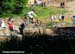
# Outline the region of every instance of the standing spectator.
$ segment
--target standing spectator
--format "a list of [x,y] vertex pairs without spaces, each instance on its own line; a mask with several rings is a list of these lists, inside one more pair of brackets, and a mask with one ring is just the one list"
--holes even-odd
[[1,25],[4,29],[6,27],[5,23],[5,19],[2,19],[2,24]]
[[19,28],[20,34],[24,35],[23,34],[23,32],[25,25],[25,20],[21,19],[19,23]]
[[3,19],[0,19],[0,26],[2,30],[4,35],[6,35],[6,30],[5,32],[6,28],[5,30],[6,26],[5,23],[5,19],[1,18]]
[[11,36],[12,35],[14,31],[14,25],[13,20],[14,19],[10,18],[8,20],[8,27],[10,31]]

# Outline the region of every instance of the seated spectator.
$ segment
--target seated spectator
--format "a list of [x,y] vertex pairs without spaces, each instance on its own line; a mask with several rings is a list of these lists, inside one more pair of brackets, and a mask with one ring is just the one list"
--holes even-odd
[[61,8],[64,8],[65,5],[64,2],[61,2],[60,4]]
[[59,20],[62,20],[62,16],[61,18],[62,15],[59,15],[58,19],[59,17]]
[[59,20],[64,20],[64,15],[59,15]]
[[64,20],[64,15],[61,16],[62,20]]
[[51,16],[51,21],[54,21],[55,19],[54,15]]

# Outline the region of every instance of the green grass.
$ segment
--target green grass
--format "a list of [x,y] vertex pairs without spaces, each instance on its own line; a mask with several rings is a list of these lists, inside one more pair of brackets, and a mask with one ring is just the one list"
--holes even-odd
[[[64,9],[60,9],[55,7],[44,7],[36,6],[34,7],[36,12],[36,13],[38,17],[42,18],[46,18],[52,15],[63,14],[67,12],[68,12],[68,11]],[[29,7],[24,7],[24,8],[21,14],[19,15],[21,16],[25,16],[23,15],[27,14],[27,12],[28,12],[33,8]],[[17,16],[17,15],[16,14],[16,16]]]
[[[52,7],[45,7],[35,6],[34,9],[35,7],[35,11],[38,17],[38,19],[43,20],[47,19],[48,18],[52,15],[65,14],[63,13],[69,12],[67,10],[54,7],[50,6]],[[5,14],[3,15],[7,16],[5,15],[12,16],[15,18],[19,16],[22,16],[23,17],[26,13],[27,15],[27,11],[28,13],[32,8],[28,6],[29,7],[24,7],[24,8],[21,14],[18,15],[14,14]]]
[[[65,14],[63,13],[69,12],[67,10],[58,8],[52,6],[48,7],[44,7],[36,6],[34,8],[39,20],[43,21],[50,17],[52,15]],[[20,15],[21,16],[25,16],[23,15],[27,14],[27,12],[31,11],[32,7],[28,7],[30,6],[26,7],[25,7]]]
[[[35,11],[38,17],[38,19],[42,21],[43,22],[48,22],[46,20],[52,15],[64,14],[65,13],[69,11],[64,9],[53,7],[54,6],[46,7],[35,6],[34,9],[35,7]],[[27,6],[26,8],[25,6],[21,14],[18,15],[14,14],[9,14],[9,16],[13,16],[15,18],[20,17],[18,16],[22,17],[30,11],[31,11],[32,7]],[[55,24],[55,22],[49,22],[47,25],[49,28],[52,27],[53,24]]]
[[[52,15],[65,14],[63,13],[69,12],[67,10],[54,7],[50,6],[52,7],[45,7],[35,6],[34,9],[35,7],[35,11],[37,15],[39,20],[44,20],[48,18]],[[21,16],[24,16],[26,14],[28,14],[26,13],[32,9],[31,7],[25,7],[23,11],[22,12]]]
[[67,12],[65,9],[60,9],[53,7],[39,7],[39,6],[35,8],[36,10],[36,12],[39,17],[43,17],[46,18],[52,15],[63,14]]
[[57,22],[53,22],[55,21],[47,23],[46,27],[47,25],[47,28],[52,28],[56,26],[53,26],[57,24]]

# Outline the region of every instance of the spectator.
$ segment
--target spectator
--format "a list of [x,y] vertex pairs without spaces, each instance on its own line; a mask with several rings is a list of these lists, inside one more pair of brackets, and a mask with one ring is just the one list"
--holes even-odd
[[58,19],[57,18],[56,14],[54,17],[54,20]]
[[62,16],[61,18],[62,15],[59,15],[58,19],[59,17],[59,20],[62,20]]
[[8,20],[8,27],[10,31],[11,36],[12,35],[14,31],[14,27],[13,20],[14,19],[10,18]]
[[19,28],[20,34],[24,35],[23,34],[23,30],[25,26],[25,20],[21,19],[19,23]]
[[4,29],[6,27],[5,23],[5,19],[2,19],[2,24],[1,25]]
[[64,8],[65,5],[64,2],[61,2],[60,4],[61,8]]
[[6,35],[5,29],[6,27],[5,23],[5,19],[0,19],[0,29],[2,29],[4,35]]
[[55,18],[52,14],[51,19],[51,21],[54,21]]
[[64,20],[64,15],[61,16],[62,20]]

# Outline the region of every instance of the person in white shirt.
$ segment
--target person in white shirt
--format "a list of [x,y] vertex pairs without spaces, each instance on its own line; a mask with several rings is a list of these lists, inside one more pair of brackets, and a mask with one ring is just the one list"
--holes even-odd
[[[36,17],[37,16],[35,13],[33,9],[32,11],[28,12],[28,16],[31,22],[33,22],[33,18],[34,16]],[[33,15],[35,15],[33,16]]]
[[62,20],[62,15],[59,15],[59,20]]
[[5,23],[5,19],[0,19],[0,28],[4,35],[6,35],[6,30],[5,32],[6,28],[5,30],[6,26]]
[[52,15],[51,18],[52,21],[54,21],[54,15]]
[[0,21],[0,26],[1,28],[5,28],[6,27],[5,22],[5,20],[1,18]]
[[5,20],[3,18],[1,26],[4,28],[6,27],[5,22]]
[[40,0],[36,0],[37,5],[41,5],[42,3],[42,1]]
[[54,17],[54,20],[58,19],[57,18],[56,14]]

